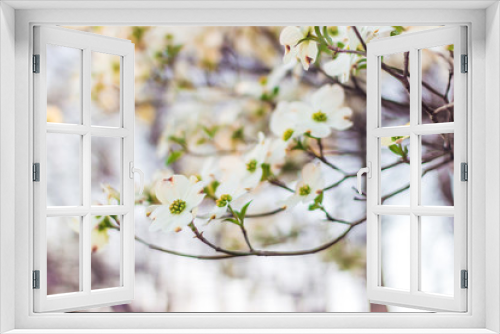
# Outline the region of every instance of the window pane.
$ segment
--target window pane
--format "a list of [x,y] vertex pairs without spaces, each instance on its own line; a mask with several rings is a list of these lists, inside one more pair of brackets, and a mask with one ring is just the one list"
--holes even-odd
[[454,100],[454,85],[453,66],[454,56],[453,45],[447,45],[420,50],[421,60],[421,83],[422,105],[422,123],[432,123],[453,122],[453,115],[454,109],[452,104]]
[[47,206],[76,206],[81,205],[81,183],[80,179],[81,173],[81,144],[82,138],[80,135],[47,133],[47,171]]
[[454,281],[454,222],[453,217],[430,217],[422,216],[420,221],[421,259],[421,291],[426,292],[453,295]]
[[49,217],[46,224],[47,244],[47,294],[51,295],[56,294],[74,292],[80,291],[80,268],[80,239],[79,235],[81,227],[81,217]]
[[410,216],[380,216],[381,246],[381,261],[382,277],[381,282],[383,287],[405,290],[409,291],[410,287]]
[[113,288],[121,286],[121,237],[120,224],[122,220],[122,216],[92,216],[91,249],[92,249],[91,264],[91,289]]
[[92,145],[92,205],[116,205],[120,204],[121,183],[121,146],[122,138],[92,137],[91,143]]
[[82,50],[78,49],[47,44],[46,54],[47,82],[47,122],[81,124],[81,80],[82,58]]
[[410,184],[410,166],[409,157],[410,141],[409,137],[381,137],[380,142],[381,151],[380,154],[381,171],[380,186],[381,199],[379,203],[387,205],[410,205],[410,194],[409,190]]
[[91,121],[92,125],[119,127],[121,126],[120,113],[120,79],[121,57],[116,55],[107,54],[96,52],[92,52],[91,59],[92,84],[91,91],[92,104],[91,105]]
[[409,52],[403,52],[386,55],[380,58],[380,85],[381,107],[381,127],[396,126],[401,126],[407,124],[410,120],[410,107],[409,105],[410,99],[407,87],[404,85],[409,85],[409,72],[404,76],[409,67]]
[[454,145],[454,134],[440,134],[438,135],[425,135],[421,136],[422,146],[422,167],[421,192],[421,205],[434,206],[454,206],[453,186],[454,172],[454,159],[453,155]]

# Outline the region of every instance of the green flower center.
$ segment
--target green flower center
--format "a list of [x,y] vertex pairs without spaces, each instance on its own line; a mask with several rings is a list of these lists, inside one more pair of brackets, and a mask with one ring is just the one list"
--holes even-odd
[[302,196],[306,196],[310,194],[311,193],[311,189],[309,185],[305,185],[299,188],[299,195]]
[[312,119],[317,122],[326,122],[327,120],[328,119],[326,114],[320,111],[318,111],[312,115]]
[[222,194],[218,200],[216,200],[216,205],[219,207],[224,207],[228,205],[228,203],[232,201],[232,197],[228,194]]
[[186,202],[182,200],[178,199],[174,201],[173,201],[170,206],[169,208],[171,213],[174,214],[180,214],[185,210],[186,206]]
[[293,136],[294,130],[292,129],[288,129],[283,133],[283,137],[282,137],[284,141],[286,141],[291,138],[292,134]]
[[247,163],[246,166],[248,171],[252,173],[256,171],[257,167],[257,161],[254,159],[253,159]]

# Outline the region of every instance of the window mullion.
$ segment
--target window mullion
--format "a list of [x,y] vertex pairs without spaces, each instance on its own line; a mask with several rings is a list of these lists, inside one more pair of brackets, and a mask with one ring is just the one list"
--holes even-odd
[[[83,285],[83,291],[90,294],[91,288],[91,228],[92,230],[90,210],[91,198],[91,134],[89,130],[83,137],[82,175],[81,180],[81,184],[83,192],[83,206],[90,209],[83,217],[82,233],[80,235],[81,240],[80,247],[81,251],[80,272],[81,281]],[[90,115],[91,91],[91,50],[88,48],[83,49],[82,76],[82,125],[90,129],[91,124]]]
[[414,129],[419,123],[419,91],[418,87],[419,73],[419,57],[417,48],[409,50],[410,82],[410,147],[410,169],[411,173],[410,180],[410,202],[411,206],[410,219],[410,291],[413,295],[418,292],[419,284],[419,233],[419,218],[414,211],[418,205],[420,182],[420,157],[420,145],[419,136],[415,133]]

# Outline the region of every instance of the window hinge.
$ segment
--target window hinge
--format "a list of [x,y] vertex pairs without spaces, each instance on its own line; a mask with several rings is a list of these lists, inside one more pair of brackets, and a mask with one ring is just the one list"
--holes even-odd
[[468,164],[466,163],[461,163],[461,181],[468,181]]
[[463,54],[462,56],[461,54],[461,73],[468,73],[468,56]]
[[461,288],[463,289],[467,289],[468,287],[468,271],[466,270],[461,270]]
[[32,180],[35,182],[39,182],[40,180],[40,164],[38,163],[34,163],[33,166],[33,176]]
[[33,271],[33,275],[32,277],[33,283],[32,285],[33,289],[40,289],[40,272],[39,270],[35,270]]
[[40,55],[36,54],[34,55],[33,56],[33,73],[40,73]]

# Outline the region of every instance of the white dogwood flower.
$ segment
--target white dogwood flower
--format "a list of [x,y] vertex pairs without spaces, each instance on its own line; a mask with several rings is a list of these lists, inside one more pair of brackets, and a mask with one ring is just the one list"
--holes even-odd
[[313,33],[313,26],[304,26],[300,27],[294,26],[288,26],[280,33],[280,44],[285,46],[284,62],[289,63],[292,59],[297,58],[301,61],[304,70],[308,70],[310,64],[315,61],[318,53],[318,47],[316,42],[311,40],[306,40],[299,42]]
[[203,183],[198,181],[198,178],[193,176],[189,179],[183,175],[173,175],[173,176],[158,183],[156,190],[156,196],[163,205],[156,205],[148,207],[148,212],[151,212],[150,216],[153,222],[150,226],[150,231],[177,232],[190,223],[195,218],[198,205],[201,203],[205,195],[203,192]]
[[305,203],[313,201],[316,197],[322,193],[324,185],[324,179],[322,175],[320,165],[316,163],[307,163],[303,168],[301,172],[301,177],[298,182],[296,186],[295,193],[284,201],[284,205],[288,208],[292,208],[300,202]]
[[326,62],[323,66],[324,71],[330,76],[338,78],[341,83],[345,83],[345,82],[349,81],[350,75],[351,70],[353,66],[358,60],[359,56],[354,54],[344,53],[339,53],[335,59],[330,61]]
[[276,108],[272,114],[270,121],[270,128],[274,135],[281,139],[282,141],[287,142],[300,134],[298,130],[298,125],[299,117],[297,109],[291,108],[291,104],[288,102],[282,101],[278,103]]
[[269,141],[267,140],[262,132],[259,132],[258,137],[259,137],[259,141],[251,151],[245,155],[243,159],[237,164],[240,165],[236,167],[237,173],[237,177],[241,180],[241,184],[243,188],[247,190],[255,188],[261,180],[263,174],[262,165],[265,161],[268,152],[269,146]]
[[324,85],[312,95],[311,103],[297,102],[293,102],[291,107],[298,109],[299,119],[299,123],[302,133],[306,133],[316,138],[324,138],[330,135],[332,128],[341,131],[348,129],[352,124],[350,117],[353,111],[348,107],[342,107],[344,100],[344,89],[339,85]]
[[236,178],[233,177],[222,183],[217,187],[216,194],[216,198],[215,205],[210,214],[212,219],[217,219],[223,216],[227,211],[228,206],[234,201],[240,197],[246,192],[240,184]]
[[276,90],[279,88],[280,84],[283,79],[287,74],[295,65],[297,61],[292,61],[288,63],[278,66],[272,70],[268,76],[263,77],[258,81],[244,81],[237,84],[235,89],[237,93],[241,95],[245,95],[253,97],[257,99],[262,99],[266,97],[271,97],[277,94]]
[[[323,66],[324,71],[329,75],[333,77],[338,77],[339,81],[342,83],[349,81],[351,69],[358,61],[362,55],[347,53],[339,53],[335,59],[327,62]],[[391,27],[382,27],[376,26],[368,27],[362,26],[364,27],[357,27],[359,33],[364,42],[368,43],[372,40],[384,36],[389,35],[392,30],[395,30]],[[344,50],[363,51],[361,40],[358,37],[353,27],[350,26],[342,30],[343,37],[341,40]]]

